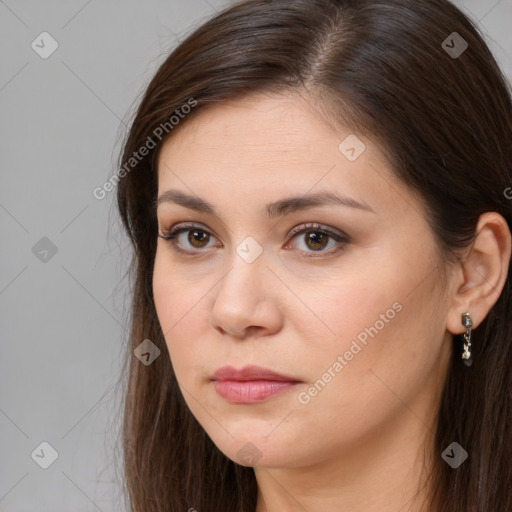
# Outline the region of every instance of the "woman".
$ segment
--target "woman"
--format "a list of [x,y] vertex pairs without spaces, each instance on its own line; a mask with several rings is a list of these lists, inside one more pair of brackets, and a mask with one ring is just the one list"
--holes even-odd
[[124,423],[126,486],[132,511],[372,511],[501,512],[512,510],[512,372],[512,348],[510,271],[512,206],[512,105],[507,83],[477,29],[456,7],[444,0],[248,0],[232,6],[197,28],[163,63],[145,92],[122,151],[117,195],[121,217],[134,248],[133,319],[126,369],[129,374]]

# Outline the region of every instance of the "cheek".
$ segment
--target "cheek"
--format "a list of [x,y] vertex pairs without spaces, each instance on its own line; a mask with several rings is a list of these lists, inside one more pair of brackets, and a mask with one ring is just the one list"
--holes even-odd
[[332,297],[332,308],[339,308],[337,319],[331,317],[331,326],[335,328],[338,338],[333,342],[322,341],[302,354],[303,360],[308,361],[310,381],[300,397],[301,406],[296,410],[295,418],[301,417],[306,424],[309,420],[298,415],[302,413],[314,418],[324,433],[326,444],[349,443],[368,432],[377,432],[383,424],[403,413],[405,404],[413,410],[414,414],[426,422],[423,403],[429,399],[422,396],[424,389],[430,390],[435,383],[429,382],[438,365],[442,336],[428,328],[428,324],[434,321],[440,310],[427,284],[423,293],[406,294],[410,291],[407,286],[371,292],[371,288],[365,289],[365,293],[351,294],[342,293]]
[[435,263],[419,248],[404,255],[395,250],[386,257],[381,247],[372,256],[368,253],[359,270],[355,262],[350,266],[355,270],[349,274],[340,273],[325,281],[318,293],[313,293],[311,287],[302,287],[299,292],[316,316],[315,331],[311,323],[302,334],[309,337],[316,335],[317,347],[313,347],[311,357],[313,373],[319,378],[342,356],[343,369],[350,367],[350,371],[338,371],[346,376],[336,379],[344,389],[351,389],[358,394],[369,384],[378,397],[383,393],[390,393],[375,375],[407,394],[420,380],[427,378],[441,350],[442,330],[431,328],[443,323],[443,308]]
[[158,317],[164,333],[170,332],[171,328],[173,332],[181,326],[187,324],[190,328],[191,317],[197,317],[197,312],[202,306],[202,299],[205,293],[205,287],[197,286],[197,279],[191,279],[191,270],[175,264],[172,257],[168,255],[165,247],[159,247],[156,254],[152,282],[154,299]]
[[300,324],[305,324],[306,317],[311,317],[315,322],[308,322],[310,333],[315,328],[317,344],[333,347],[338,350],[348,350],[352,340],[358,339],[363,343],[375,330],[375,323],[379,333],[388,329],[388,325],[394,321],[400,306],[397,302],[403,301],[402,283],[390,278],[391,270],[384,269],[376,262],[367,259],[359,265],[365,269],[359,272],[355,265],[346,263],[354,271],[348,272],[341,269],[316,281],[316,285],[311,281],[297,282],[294,286],[294,291],[308,307],[311,313],[302,311],[302,318],[294,319]]
[[183,277],[183,273],[176,269],[169,259],[165,259],[165,253],[157,251],[153,274],[153,292],[155,307],[159,321],[177,377],[182,373],[184,368],[191,366],[194,359],[199,337],[194,330],[199,323],[193,320],[198,318],[199,312],[203,306],[201,299],[205,292],[196,287],[187,285]]
[[176,313],[176,307],[179,307],[179,302],[177,302],[176,285],[173,286],[173,277],[172,270],[161,255],[161,251],[157,249],[153,273],[153,280],[152,282],[154,301],[157,314],[162,330],[165,334],[170,329],[173,324],[174,317]]

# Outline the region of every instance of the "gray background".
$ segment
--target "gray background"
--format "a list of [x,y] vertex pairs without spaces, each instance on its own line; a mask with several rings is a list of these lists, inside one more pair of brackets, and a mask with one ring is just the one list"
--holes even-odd
[[[91,194],[95,187],[101,186],[113,171],[129,111],[171,47],[205,19],[230,2],[218,0],[160,0],[140,1],[102,0],[42,1],[0,0],[0,150],[2,166],[0,184],[0,511],[102,511],[125,510],[120,491],[121,466],[118,437],[121,411],[121,390],[117,385],[124,350],[129,303],[123,276],[128,264],[128,245],[121,234],[113,205],[115,190],[99,201]],[[456,3],[481,25],[487,40],[506,73],[512,80],[512,0],[469,0]],[[46,30],[58,43],[58,49],[44,60],[31,46],[34,39],[40,53],[51,49],[50,40],[37,37]],[[39,443],[48,442],[59,455],[47,470],[37,464],[50,461],[51,452]]]

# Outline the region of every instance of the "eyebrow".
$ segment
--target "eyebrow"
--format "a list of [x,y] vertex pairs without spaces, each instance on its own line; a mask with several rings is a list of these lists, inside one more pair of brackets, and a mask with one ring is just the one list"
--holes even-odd
[[[267,204],[265,208],[266,213],[269,219],[283,216],[293,212],[321,206],[332,205],[349,207],[375,213],[375,212],[369,205],[359,202],[354,199],[331,192],[320,192],[312,194],[289,197]],[[195,211],[220,217],[214,207],[206,201],[196,196],[191,196],[180,191],[171,189],[164,192],[158,197],[156,206],[166,202],[171,202]]]

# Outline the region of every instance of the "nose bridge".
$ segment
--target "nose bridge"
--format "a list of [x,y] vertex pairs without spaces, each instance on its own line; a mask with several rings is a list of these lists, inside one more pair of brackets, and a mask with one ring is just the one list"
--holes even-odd
[[270,319],[273,324],[275,319],[264,318],[269,315],[273,316],[269,308],[262,305],[268,299],[265,282],[268,278],[267,260],[262,246],[250,236],[234,247],[234,251],[229,260],[229,269],[220,282],[215,295],[212,311],[212,324],[227,332],[241,336],[247,328],[257,326],[265,326]]
[[[262,245],[251,236],[247,236],[239,244],[234,247],[234,251],[230,259],[230,269],[223,281],[224,288],[235,288],[237,294],[246,295],[255,293],[259,287],[259,283],[263,282],[265,272],[269,272],[266,268],[267,263]],[[248,287],[252,289],[243,290]]]

